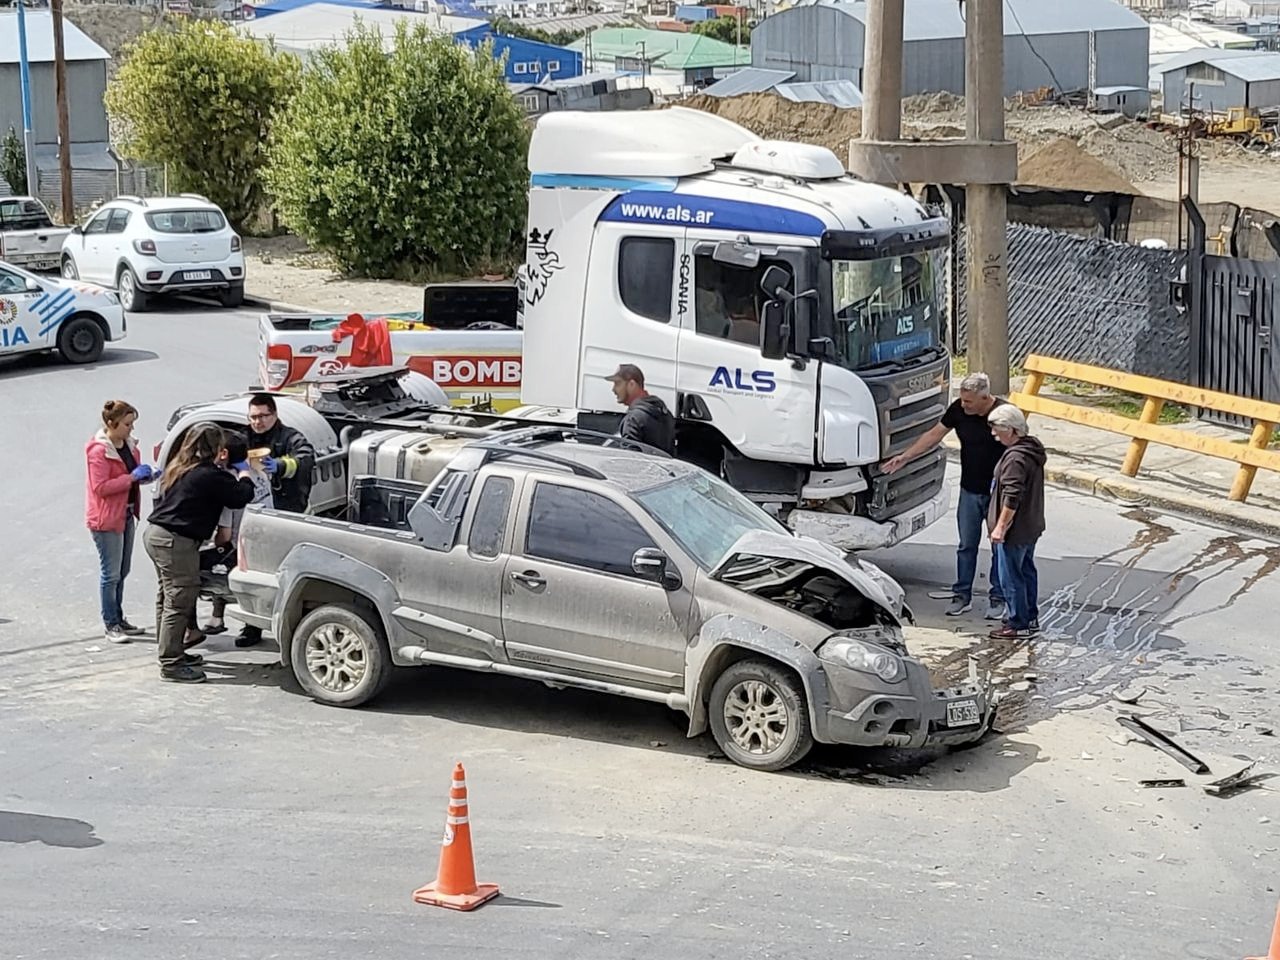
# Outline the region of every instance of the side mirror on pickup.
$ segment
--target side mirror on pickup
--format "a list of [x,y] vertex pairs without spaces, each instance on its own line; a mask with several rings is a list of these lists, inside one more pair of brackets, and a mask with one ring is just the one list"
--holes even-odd
[[665,590],[672,591],[682,587],[682,581],[678,573],[669,567],[669,558],[658,548],[641,548],[634,553],[632,560],[632,570],[639,576],[660,584]]

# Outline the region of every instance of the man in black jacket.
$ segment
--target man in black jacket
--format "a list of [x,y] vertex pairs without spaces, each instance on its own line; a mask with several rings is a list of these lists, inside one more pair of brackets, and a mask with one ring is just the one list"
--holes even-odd
[[648,393],[645,388],[644,374],[637,366],[630,364],[621,364],[615,373],[605,378],[612,383],[614,395],[628,409],[619,426],[619,435],[625,439],[639,441],[673,455],[675,446],[674,428],[674,417],[661,399]]
[[[300,431],[286,425],[279,420],[275,397],[267,393],[257,393],[250,398],[248,412],[249,430],[247,443],[249,450],[269,449],[270,453],[262,463],[263,470],[271,477],[272,505],[277,509],[301,513],[307,510],[315,460],[313,446]],[[246,625],[235,640],[236,647],[250,647],[260,642],[262,635],[260,628]]]
[[1039,631],[1038,600],[1038,573],[1035,563],[1035,548],[1045,529],[1044,496],[1046,451],[1040,441],[1029,435],[1027,422],[1022,412],[1012,404],[1003,404],[987,415],[992,434],[1006,449],[995,470],[988,519],[988,527],[999,566],[999,576],[1009,612],[1005,625],[989,634],[993,639],[1028,639]]

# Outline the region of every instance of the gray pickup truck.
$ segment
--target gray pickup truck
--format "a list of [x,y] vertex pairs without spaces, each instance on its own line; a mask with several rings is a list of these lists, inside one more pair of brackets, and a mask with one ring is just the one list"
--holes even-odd
[[34,272],[58,270],[63,242],[70,233],[70,227],[55,226],[46,206],[37,198],[22,196],[0,196],[0,260]]
[[909,615],[900,586],[869,562],[849,561],[825,544],[796,537],[735,490],[704,470],[617,438],[557,427],[541,427],[478,438],[446,438],[413,463],[426,432],[413,432],[414,445],[396,442],[398,477],[361,474],[393,437],[366,438],[352,449],[350,505],[344,520],[250,507],[241,527],[238,565],[229,575],[235,616],[280,638],[281,658],[311,697],[329,705],[356,706],[379,694],[394,666],[440,666],[490,672],[659,702],[689,715],[689,737],[710,729],[724,755],[749,769],[778,770],[800,761],[815,742],[904,747],[977,741],[995,718],[995,700],[976,676],[952,689],[934,690],[926,667],[907,653],[900,622]]

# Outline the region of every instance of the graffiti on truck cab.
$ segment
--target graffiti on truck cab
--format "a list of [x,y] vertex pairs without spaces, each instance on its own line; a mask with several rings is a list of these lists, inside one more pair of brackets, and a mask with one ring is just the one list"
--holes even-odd
[[564,269],[557,253],[549,249],[549,244],[555,229],[550,229],[544,232],[535,227],[528,234],[528,254],[525,275],[524,295],[526,304],[534,307],[545,295],[551,278],[554,272]]

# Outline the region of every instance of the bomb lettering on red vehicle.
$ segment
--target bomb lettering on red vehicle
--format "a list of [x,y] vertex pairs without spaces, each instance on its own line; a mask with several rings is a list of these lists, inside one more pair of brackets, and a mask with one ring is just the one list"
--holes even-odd
[[426,376],[445,389],[518,389],[521,383],[521,359],[517,356],[416,356],[409,359],[410,368]]

